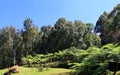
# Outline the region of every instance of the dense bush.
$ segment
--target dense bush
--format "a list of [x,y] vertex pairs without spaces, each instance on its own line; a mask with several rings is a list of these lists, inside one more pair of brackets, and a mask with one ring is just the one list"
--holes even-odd
[[119,64],[120,58],[120,46],[111,44],[107,44],[100,48],[94,47],[92,47],[86,50],[81,50],[74,47],[72,47],[63,51],[60,51],[53,54],[46,54],[48,55],[39,54],[32,57],[31,56],[27,56],[27,60],[26,60],[27,62],[29,58],[29,62],[32,62],[32,65],[34,61],[35,62],[42,65],[42,64],[44,65],[48,65],[49,63],[49,67],[53,65],[52,63],[57,63],[57,65],[53,67],[68,68],[75,69],[77,71],[78,75],[104,75],[102,74],[106,75],[112,72],[115,74],[120,68],[120,62]]
[[119,65],[120,57],[120,46],[115,45],[111,44],[108,44],[106,45],[101,48],[93,48],[95,47],[89,48],[90,49],[83,51],[86,52],[86,56],[84,57],[83,58],[80,63],[77,64],[72,67],[72,68],[76,69],[79,75],[84,74],[82,75],[86,75],[86,74],[83,73],[87,73],[87,75],[102,75],[104,74],[105,75],[108,73],[111,73],[108,71],[113,71],[114,73],[114,75],[115,75],[116,71],[120,69]]

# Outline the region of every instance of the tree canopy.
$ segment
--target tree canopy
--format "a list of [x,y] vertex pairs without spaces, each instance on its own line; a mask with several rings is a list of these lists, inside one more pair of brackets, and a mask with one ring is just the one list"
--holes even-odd
[[[40,28],[35,24],[34,23],[32,19],[28,18],[25,19],[23,24],[24,28],[25,29],[17,29],[11,25],[0,29],[0,68],[5,68],[15,64],[22,65],[26,64],[29,66],[33,65],[38,64],[41,66],[45,66],[50,65],[54,66],[58,65],[63,67],[63,65],[66,67],[72,68],[77,70],[78,74],[84,73],[84,75],[100,75],[103,73],[105,75],[110,71],[114,72],[114,75],[119,68],[120,64],[120,57],[119,59],[120,51],[119,52],[120,46],[119,47],[120,38],[120,4],[118,4],[110,13],[104,12],[98,19],[96,23],[96,26],[91,23],[83,23],[82,21],[78,20],[70,21],[64,18],[59,18],[54,25],[45,25]],[[115,67],[110,67],[111,65],[115,65]]]
[[104,45],[110,43],[119,43],[120,41],[120,4],[119,4],[115,7],[114,8],[110,13],[105,12],[101,15],[96,23],[95,31],[96,33],[100,33],[100,37],[102,41],[101,40],[103,46]]

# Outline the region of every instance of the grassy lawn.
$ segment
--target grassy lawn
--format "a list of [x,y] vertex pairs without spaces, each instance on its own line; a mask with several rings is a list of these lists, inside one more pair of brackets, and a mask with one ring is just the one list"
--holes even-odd
[[[20,73],[14,74],[11,75],[58,75],[56,74],[60,75],[58,74],[60,73],[73,72],[73,70],[64,69],[60,68],[49,68],[49,70],[45,71],[47,70],[45,70],[41,72],[39,72],[37,68],[33,68],[23,67],[19,67],[20,71]],[[8,70],[9,69],[2,69],[4,70],[0,70],[0,75],[4,75],[2,74]],[[65,75],[70,75],[68,74],[62,74]]]

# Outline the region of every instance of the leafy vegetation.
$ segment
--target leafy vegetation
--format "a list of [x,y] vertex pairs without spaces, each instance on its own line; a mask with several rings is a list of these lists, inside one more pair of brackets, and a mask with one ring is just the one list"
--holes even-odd
[[113,10],[109,13],[105,12],[101,15],[96,23],[95,32],[99,32],[100,34],[101,39],[102,41],[102,45],[104,45],[110,43],[119,43],[120,41],[119,36],[120,38],[120,32],[119,34],[120,30],[120,9],[119,11],[120,7],[120,4],[116,5],[118,6],[115,6]]
[[[96,46],[100,45],[100,40],[99,36],[92,33],[93,25],[89,23],[87,24],[85,24],[80,21],[76,20],[73,22],[69,21],[64,18],[60,18],[55,24],[54,27],[48,26],[42,26],[40,31],[38,28],[33,22],[30,18],[27,18],[24,22],[24,29],[20,30],[18,30],[15,28],[11,26],[10,27],[6,27],[0,30],[0,51],[2,55],[0,57],[0,68],[3,68],[8,67],[14,64],[18,64],[21,65],[21,58],[28,56],[26,55],[31,55],[33,56],[37,54],[43,54],[59,52],[61,50],[63,50],[72,47],[72,46],[83,49],[86,49],[92,46]],[[9,61],[9,65],[8,63]]]
[[[20,30],[15,28],[16,27],[11,26],[3,28],[0,29],[0,69],[6,68],[16,64],[23,66],[33,67],[33,69],[37,67],[39,67],[38,71],[42,71],[36,73],[40,74],[38,73],[44,73],[44,69],[49,70],[47,69],[56,68],[61,68],[74,69],[78,75],[108,75],[112,74],[114,75],[119,73],[120,67],[120,43],[119,45],[120,39],[120,12],[119,7],[120,9],[120,4],[119,4],[109,13],[105,12],[101,15],[96,23],[96,27],[91,23],[86,23],[86,24],[78,20],[73,21],[69,21],[64,18],[59,18],[57,22],[52,26],[50,25],[46,26],[42,26],[39,30],[37,25],[33,24],[33,21],[29,18],[25,19],[23,26],[24,26],[24,29]],[[54,72],[56,71],[55,69]]]
[[[107,44],[100,48],[94,47],[92,47],[86,50],[81,50],[77,48],[73,47],[70,48],[63,51],[60,51],[56,53],[50,55],[53,55],[50,57],[46,57],[44,56],[48,56],[46,55],[42,55],[42,57],[44,57],[44,58],[39,57],[40,58],[42,62],[38,63],[42,65],[39,65],[46,68],[45,64],[49,64],[49,67],[52,67],[50,63],[57,62],[57,65],[53,67],[63,67],[61,66],[57,66],[63,64],[64,66],[64,68],[69,68],[74,69],[78,72],[77,73],[81,75],[81,74],[88,75],[100,75],[104,74],[104,75],[108,74],[112,72],[114,72],[114,75],[116,74],[116,73],[120,68],[120,62],[119,64],[120,58],[120,46],[111,44]],[[38,60],[37,60],[35,61],[33,62],[36,63],[37,63]],[[52,62],[51,62],[48,60],[52,60]],[[32,59],[37,57],[35,56]],[[40,56],[41,56],[41,54],[39,55]],[[29,59],[28,57],[27,59]],[[43,60],[45,61],[42,61]]]

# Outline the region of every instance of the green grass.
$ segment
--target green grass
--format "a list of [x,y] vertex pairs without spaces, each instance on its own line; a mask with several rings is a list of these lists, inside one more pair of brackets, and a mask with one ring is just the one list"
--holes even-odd
[[[66,69],[58,68],[49,68],[47,71],[45,70],[41,72],[39,72],[37,68],[21,67],[19,67],[20,71],[20,73],[12,74],[13,75],[53,75],[51,74],[56,75],[60,73],[73,72],[73,70]],[[3,75],[4,72],[8,71],[8,69],[3,69],[1,70],[0,71],[0,75]],[[62,74],[65,75],[70,75],[68,74]]]

